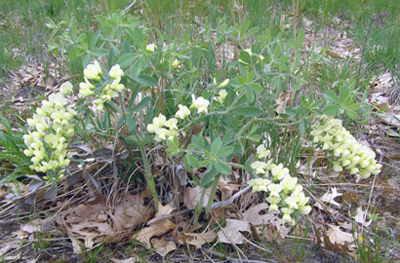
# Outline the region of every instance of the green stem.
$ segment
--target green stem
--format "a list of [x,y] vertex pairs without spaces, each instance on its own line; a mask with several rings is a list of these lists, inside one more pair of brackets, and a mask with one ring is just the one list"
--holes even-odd
[[215,194],[217,189],[218,183],[220,176],[220,174],[215,177],[209,197],[209,198],[206,209],[206,215],[208,216],[210,212],[212,204],[213,204]]
[[[158,202],[159,204],[154,178],[152,174],[151,168],[148,161],[144,145],[142,144],[142,140],[138,134],[135,134],[136,138],[139,143],[139,146],[143,162],[145,169],[145,175],[147,182],[149,188],[150,188],[153,198],[155,205],[156,213],[158,210]],[[119,94],[120,105],[122,112],[122,116],[123,114],[125,121],[125,125],[126,123],[126,115],[123,102],[122,94],[120,92]]]
[[155,205],[155,209],[157,213],[158,210],[158,202],[159,204],[158,196],[156,190],[154,178],[152,174],[151,168],[149,164],[144,146],[140,137],[136,134],[136,137],[138,141],[140,146],[139,146],[141,154],[145,169],[145,175],[147,182],[149,188],[150,188],[153,198]]
[[193,224],[196,224],[198,221],[199,216],[202,210],[206,189],[203,189],[198,203],[196,206],[195,212],[195,216],[193,222]]

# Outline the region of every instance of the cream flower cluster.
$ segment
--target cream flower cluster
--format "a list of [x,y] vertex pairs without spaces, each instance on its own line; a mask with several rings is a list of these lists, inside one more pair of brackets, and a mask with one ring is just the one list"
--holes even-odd
[[[74,135],[74,127],[71,121],[77,112],[67,106],[68,102],[65,96],[72,93],[72,86],[70,82],[65,82],[60,88],[60,93],[51,94],[47,100],[43,100],[40,108],[37,108],[33,118],[27,118],[27,124],[33,129],[23,136],[24,142],[28,147],[24,152],[26,156],[30,157],[33,164],[29,167],[37,172],[47,172],[52,171],[54,176],[47,176],[47,180],[58,180],[63,176],[64,170],[61,170],[68,166],[70,162],[66,157],[68,144],[67,140]],[[54,174],[59,171],[58,175]]]
[[314,136],[314,142],[322,144],[322,149],[331,152],[334,158],[333,165],[333,169],[338,172],[343,170],[343,168],[349,170],[351,174],[358,174],[367,179],[371,174],[375,175],[379,173],[382,166],[381,164],[377,164],[375,158],[375,152],[358,142],[342,125],[341,121],[324,115],[317,119],[310,134]]
[[172,118],[167,121],[165,116],[161,114],[157,117],[154,118],[151,124],[148,124],[147,129],[148,132],[156,134],[155,139],[158,142],[164,141],[167,139],[173,140],[178,134],[178,128],[177,124],[179,119],[185,120],[191,113],[190,109],[196,109],[198,113],[208,113],[208,107],[210,103],[208,100],[201,97],[196,98],[193,94],[191,99],[193,100],[192,104],[189,108],[180,104],[178,106],[179,110],[175,114],[176,118]]
[[118,64],[112,67],[109,72],[109,75],[113,81],[109,84],[108,84],[102,89],[100,94],[96,94],[95,89],[97,88],[88,80],[91,79],[96,81],[100,81],[100,77],[102,74],[101,68],[96,60],[94,65],[90,64],[84,71],[85,81],[79,84],[80,89],[79,92],[84,98],[89,96],[96,95],[97,98],[93,100],[93,104],[95,104],[98,111],[102,111],[104,108],[104,103],[109,102],[114,98],[118,97],[119,93],[125,91],[125,86],[119,82],[122,80],[120,78],[125,74]]
[[307,214],[311,211],[311,207],[308,204],[309,198],[305,196],[302,185],[297,183],[297,178],[293,178],[289,173],[289,169],[280,164],[276,165],[271,160],[265,161],[267,162],[261,161],[269,157],[270,151],[265,149],[265,145],[260,145],[257,149],[256,157],[260,161],[254,161],[251,165],[255,172],[261,176],[260,178],[252,179],[247,183],[253,187],[253,192],[257,192],[261,191],[269,193],[269,196],[265,199],[269,204],[269,211],[281,211],[283,214],[283,221],[291,225],[295,225],[295,218],[299,213],[303,214]]
[[165,116],[161,114],[159,114],[159,116],[154,118],[152,124],[148,124],[147,128],[148,132],[156,134],[155,139],[158,142],[164,141],[167,139],[173,140],[174,137],[178,135],[178,127],[177,125],[178,121],[176,118],[172,118],[168,120],[167,121]]
[[192,94],[192,99],[193,101],[191,107],[190,105],[190,109],[197,109],[197,112],[200,113],[208,113],[208,107],[210,103],[210,101],[206,99],[202,98],[204,97],[199,97],[196,99],[195,95]]

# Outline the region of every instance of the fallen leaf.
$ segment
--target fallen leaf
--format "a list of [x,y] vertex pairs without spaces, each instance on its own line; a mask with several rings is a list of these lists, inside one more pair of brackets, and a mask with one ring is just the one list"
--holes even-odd
[[286,107],[290,107],[293,104],[294,94],[293,92],[282,92],[279,97],[275,101],[278,106],[274,111],[280,114],[285,113],[285,109]]
[[[184,192],[184,206],[185,206],[189,209],[194,209],[200,199],[201,194],[203,190],[198,186],[197,186],[193,188],[191,187],[185,187]],[[206,190],[206,191],[203,202],[203,203],[205,207],[208,201],[211,188],[210,188]]]
[[357,215],[354,217],[353,217],[356,221],[357,222],[362,224],[367,227],[372,223],[372,219],[371,218],[368,222],[366,221],[365,220],[368,214],[368,211],[363,211],[362,207],[358,207],[360,208],[357,208]]
[[156,236],[161,236],[173,229],[177,227],[176,226],[172,221],[166,219],[164,220],[155,222],[155,223],[148,227],[146,227],[139,231],[139,232],[132,236],[132,239],[135,239],[144,244],[148,247],[150,248],[151,246],[151,241],[150,243],[151,238],[155,237]]
[[144,200],[141,194],[133,195],[128,193],[123,196],[120,202],[112,207],[107,204],[105,196],[98,194],[94,200],[76,206],[72,206],[65,210],[60,212],[57,223],[64,226],[72,243],[75,253],[81,253],[81,246],[91,248],[105,240],[109,242],[117,242],[133,234],[136,228],[154,214],[153,208],[144,205]]
[[111,263],[129,263],[140,262],[141,260],[137,255],[136,257],[132,257],[125,259],[121,259],[111,258]]
[[210,230],[210,231],[203,233],[185,233],[186,236],[188,236],[186,243],[189,245],[193,245],[197,248],[195,249],[199,249],[201,248],[203,244],[210,243],[214,241],[216,239],[217,235],[214,231]]
[[268,204],[264,203],[261,203],[251,207],[243,213],[243,220],[247,221],[254,226],[262,226],[259,230],[264,233],[265,237],[269,240],[275,240],[278,234],[279,234],[282,241],[289,233],[291,229],[285,226],[285,225],[279,217],[279,213],[275,211],[268,211]]
[[240,232],[246,232],[251,233],[250,226],[249,222],[247,221],[231,219],[227,219],[226,222],[226,226],[219,231],[218,234],[219,241],[223,243],[234,244],[243,244],[244,237],[242,233]]
[[164,206],[160,203],[159,205],[159,209],[155,216],[156,219],[157,217],[169,214],[174,210],[177,209],[172,206],[174,206],[174,202],[172,200],[172,202]]
[[329,193],[329,191],[323,195],[320,199],[321,201],[330,203],[339,207],[340,209],[341,205],[342,204],[340,204],[335,201],[334,202],[334,198],[341,196],[342,194],[337,192],[336,188],[334,187],[333,186],[331,190],[332,192],[333,193]]
[[166,235],[165,235],[160,238],[158,238],[156,237],[151,240],[153,247],[159,255],[165,257],[168,253],[177,249],[177,247],[174,241],[172,240],[168,240]]
[[355,253],[355,249],[356,247],[354,243],[354,239],[353,234],[342,231],[340,226],[337,226],[329,224],[321,225],[315,224],[314,227],[318,244],[329,250],[334,252],[339,253],[350,255],[354,257]]

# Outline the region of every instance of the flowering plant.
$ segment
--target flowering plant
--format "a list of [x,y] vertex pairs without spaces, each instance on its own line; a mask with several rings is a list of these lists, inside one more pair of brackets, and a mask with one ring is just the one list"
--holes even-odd
[[74,134],[74,130],[73,119],[77,112],[72,107],[68,106],[68,101],[66,97],[72,93],[72,86],[70,82],[65,82],[60,88],[60,92],[50,95],[48,100],[43,100],[40,107],[36,109],[36,113],[32,117],[27,119],[27,123],[31,130],[23,136],[27,148],[24,152],[26,156],[31,157],[32,165],[29,167],[37,172],[47,173],[44,179],[51,183],[55,183],[63,177],[66,168],[70,162],[66,157],[67,151],[68,141]]
[[322,149],[330,153],[334,159],[332,163],[334,171],[340,172],[344,169],[349,170],[351,174],[358,174],[367,179],[372,174],[377,175],[380,171],[382,165],[377,163],[375,159],[375,152],[358,142],[342,125],[340,120],[324,115],[317,117],[310,135],[314,135],[314,142],[322,145]]
[[295,219],[301,214],[307,214],[311,211],[311,207],[308,204],[309,198],[305,196],[302,185],[297,183],[297,178],[293,178],[289,173],[289,169],[280,164],[276,165],[271,160],[263,161],[269,158],[270,151],[265,149],[265,145],[261,144],[257,148],[256,158],[262,161],[254,161],[251,165],[256,174],[260,175],[260,177],[251,180],[247,183],[252,186],[253,192],[266,192],[270,195],[265,199],[269,204],[269,211],[281,211],[283,214],[282,220],[291,225],[295,225]]

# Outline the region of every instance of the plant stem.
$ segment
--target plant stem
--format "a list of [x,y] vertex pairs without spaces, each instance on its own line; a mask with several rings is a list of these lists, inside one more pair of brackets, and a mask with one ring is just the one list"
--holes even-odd
[[145,175],[147,182],[149,188],[150,188],[153,197],[156,213],[158,210],[158,205],[159,201],[158,200],[158,196],[156,191],[154,178],[152,174],[151,168],[149,164],[144,146],[140,137],[136,134],[136,137],[139,142],[139,146],[142,158],[145,168]]

